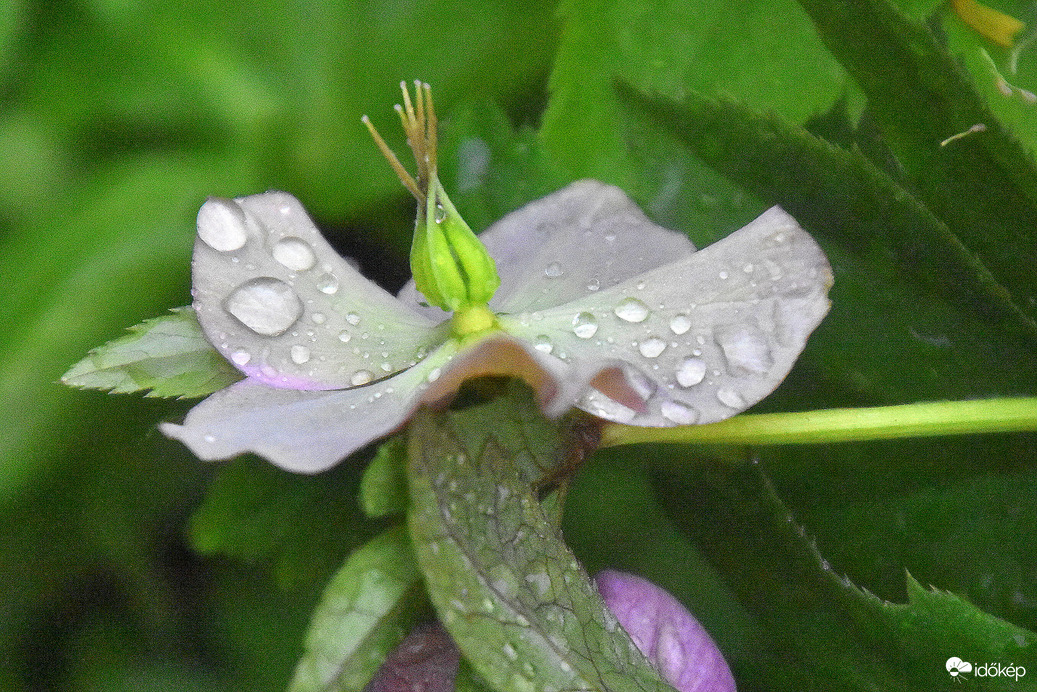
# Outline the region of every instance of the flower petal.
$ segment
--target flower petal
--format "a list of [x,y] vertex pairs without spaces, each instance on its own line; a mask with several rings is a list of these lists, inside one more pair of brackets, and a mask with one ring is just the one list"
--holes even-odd
[[[484,231],[479,237],[495,261],[501,283],[489,306],[497,312],[515,312],[532,311],[566,303],[608,288],[641,273],[691,254],[695,249],[685,235],[653,224],[619,188],[590,179],[579,181],[510,213]],[[399,293],[400,300],[417,306],[423,300],[410,282]],[[446,314],[437,309],[425,308],[429,317]]]
[[215,393],[191,409],[182,425],[166,423],[159,426],[163,433],[184,443],[202,460],[210,461],[230,458],[246,452],[254,452],[289,472],[320,473],[365,445],[400,428],[423,400],[422,394],[428,387],[430,375],[447,363],[455,352],[453,343],[447,343],[412,368],[394,376],[366,386],[334,391],[303,391],[273,388],[250,378]]
[[349,388],[412,366],[431,346],[444,340],[446,325],[436,328],[436,322],[416,312],[361,275],[329,246],[295,198],[280,191],[233,199],[210,198],[200,209],[193,262],[194,309],[207,338],[225,357],[251,379],[272,387],[315,390]]
[[774,390],[789,372],[810,334],[829,310],[827,292],[834,279],[821,247],[787,214],[776,206],[745,227],[705,249],[590,296],[551,309],[501,318],[502,328],[519,337],[550,344],[553,351],[586,360],[625,361],[628,384],[642,395],[647,407],[642,413],[592,392],[579,406],[588,412],[613,421],[657,427],[718,421],[744,410]]
[[683,605],[662,588],[638,576],[613,570],[604,570],[595,577],[595,583],[606,605],[631,637],[638,648],[652,663],[666,680],[680,692],[735,692],[735,684],[729,668],[718,648],[706,631]]

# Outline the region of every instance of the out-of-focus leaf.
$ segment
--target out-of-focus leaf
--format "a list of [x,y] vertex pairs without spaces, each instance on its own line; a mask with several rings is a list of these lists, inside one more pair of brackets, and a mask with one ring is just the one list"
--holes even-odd
[[427,692],[455,692],[455,679],[459,668],[460,652],[442,625],[437,622],[423,624],[413,629],[401,643],[392,651],[366,687],[364,692],[413,692],[418,689]]
[[329,583],[313,615],[306,641],[306,652],[298,664],[289,690],[293,692],[358,692],[363,689],[384,659],[428,610],[423,591],[421,575],[415,562],[406,530],[400,526],[385,531],[351,554]]
[[[420,413],[410,427],[409,470],[411,501],[408,520],[417,556],[434,606],[464,655],[494,689],[516,692],[530,689],[669,690],[605,608],[587,576],[563,542],[557,527],[536,499],[532,484],[545,472],[537,450],[560,449],[556,430],[540,417],[527,391],[452,414]],[[521,421],[524,425],[486,426],[483,419],[489,411],[496,421]]]
[[374,457],[364,470],[361,480],[359,492],[359,501],[364,512],[368,517],[377,518],[401,513],[405,511],[407,503],[406,454],[406,440],[401,436],[395,436],[382,443]]
[[64,384],[75,387],[108,390],[114,393],[128,393],[143,390],[150,396],[190,398],[206,395],[242,379],[241,373],[228,363],[205,339],[192,308],[184,307],[172,310],[173,314],[148,320],[128,329],[131,333],[92,350],[89,355],[70,369],[61,379]]
[[223,466],[208,488],[205,500],[191,518],[190,538],[195,550],[208,555],[219,554],[250,562],[268,560],[273,562],[279,581],[290,588],[324,579],[336,567],[346,553],[372,533],[375,528],[365,521],[355,499],[359,473],[352,464],[342,464],[320,476],[303,476],[287,473],[261,460],[241,458]]

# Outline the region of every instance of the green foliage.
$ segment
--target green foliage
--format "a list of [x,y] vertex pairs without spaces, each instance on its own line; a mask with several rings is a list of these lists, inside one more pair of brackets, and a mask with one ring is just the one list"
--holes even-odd
[[92,350],[89,355],[70,369],[62,378],[62,383],[70,386],[105,390],[115,393],[127,393],[145,390],[148,396],[200,397],[226,387],[242,378],[240,372],[218,353],[204,337],[192,308],[185,307],[172,310],[172,315],[148,320],[129,329],[131,333]]

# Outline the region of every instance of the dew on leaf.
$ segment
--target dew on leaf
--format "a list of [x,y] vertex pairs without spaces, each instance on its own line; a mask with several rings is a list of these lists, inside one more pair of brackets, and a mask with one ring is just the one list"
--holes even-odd
[[246,219],[244,211],[232,200],[220,198],[211,198],[200,208],[198,216],[198,236],[206,245],[220,252],[229,252],[237,250],[244,246],[247,240]]
[[614,309],[616,316],[625,321],[633,323],[638,323],[643,321],[649,316],[649,309],[642,301],[636,298],[630,297],[624,299],[618,303]]
[[272,254],[275,260],[292,271],[306,271],[312,268],[316,263],[316,256],[312,247],[303,239],[293,236],[288,236],[278,241],[272,248]]
[[258,334],[266,336],[276,336],[285,332],[299,319],[304,308],[296,292],[285,282],[269,277],[258,277],[242,284],[229,295],[224,304],[225,309],[247,327]]

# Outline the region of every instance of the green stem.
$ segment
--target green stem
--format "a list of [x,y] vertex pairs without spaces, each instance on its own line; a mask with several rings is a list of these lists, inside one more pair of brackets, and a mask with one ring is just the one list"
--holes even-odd
[[601,447],[641,443],[760,444],[799,444],[845,442],[944,435],[1004,432],[1037,431],[1037,397],[920,403],[866,408],[836,409],[791,413],[740,415],[717,423],[667,428],[649,428],[607,423],[602,432]]

